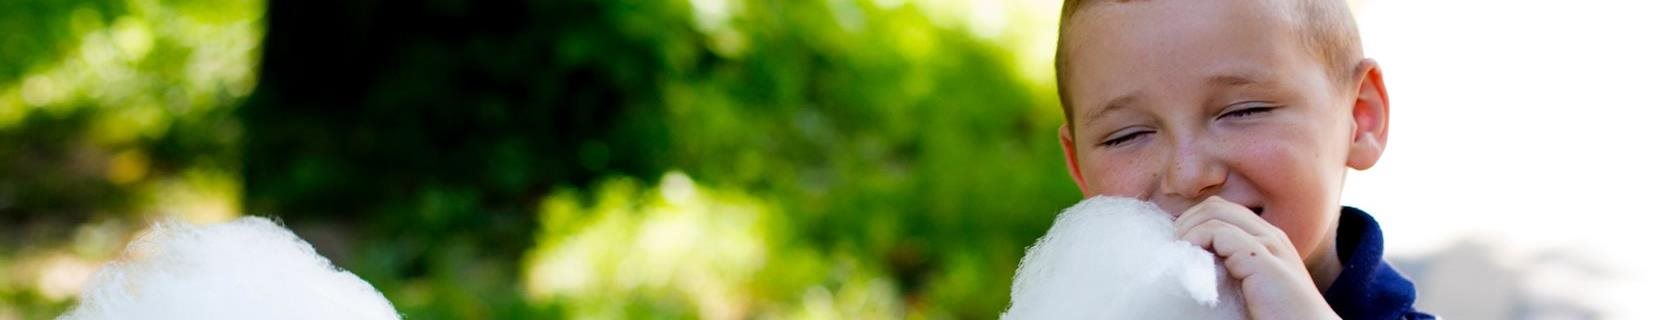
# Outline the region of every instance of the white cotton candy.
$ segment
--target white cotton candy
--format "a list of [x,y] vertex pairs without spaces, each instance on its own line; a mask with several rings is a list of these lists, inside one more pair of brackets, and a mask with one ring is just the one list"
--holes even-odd
[[1099,196],[1085,200],[1062,212],[1046,235],[1030,248],[1017,269],[1012,289],[1012,303],[1002,319],[1241,319],[1246,317],[1237,285],[1208,251],[1176,239],[1170,216],[1152,204],[1131,199]]
[[129,245],[121,258],[102,267],[84,289],[78,306],[59,318],[63,320],[96,319],[399,319],[398,315],[389,301],[369,284],[353,274],[335,267],[290,231],[264,218],[244,217],[227,223],[199,226],[176,221],[159,223]]

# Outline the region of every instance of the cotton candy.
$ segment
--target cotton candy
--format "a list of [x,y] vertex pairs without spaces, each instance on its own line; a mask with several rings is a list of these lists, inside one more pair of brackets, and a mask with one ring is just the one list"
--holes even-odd
[[263,218],[246,217],[225,223],[201,226],[175,221],[160,222],[128,246],[122,257],[103,266],[84,288],[79,305],[59,318],[64,320],[101,319],[400,319],[389,301],[369,284],[353,274],[335,267],[308,244],[283,227]]
[[1083,201],[1062,212],[1048,232],[1030,248],[1018,267],[1012,287],[1010,307],[1002,314],[1002,319],[1242,319],[1246,317],[1237,285],[1208,251],[1176,238],[1170,216],[1152,204],[1132,199],[1098,196]]

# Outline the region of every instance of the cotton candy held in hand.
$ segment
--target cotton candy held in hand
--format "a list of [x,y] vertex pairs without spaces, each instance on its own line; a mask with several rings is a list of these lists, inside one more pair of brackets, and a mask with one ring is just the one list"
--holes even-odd
[[1208,251],[1176,238],[1170,215],[1152,204],[1132,199],[1098,196],[1083,201],[1062,212],[1048,232],[1030,248],[1017,269],[1011,292],[1011,305],[1001,318],[1008,319],[1242,319],[1246,317],[1237,285]]
[[121,258],[102,267],[84,289],[78,306],[62,316],[60,320],[101,319],[399,319],[389,301],[369,284],[351,273],[338,269],[290,231],[264,218],[246,217],[222,224],[199,226],[177,221],[160,222],[129,245]]

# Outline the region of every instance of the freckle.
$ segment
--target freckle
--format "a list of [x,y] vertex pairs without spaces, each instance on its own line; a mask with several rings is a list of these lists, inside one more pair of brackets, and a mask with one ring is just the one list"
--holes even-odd
[[1251,256],[1256,256],[1256,253],[1254,252],[1250,252],[1250,256],[1253,257]]

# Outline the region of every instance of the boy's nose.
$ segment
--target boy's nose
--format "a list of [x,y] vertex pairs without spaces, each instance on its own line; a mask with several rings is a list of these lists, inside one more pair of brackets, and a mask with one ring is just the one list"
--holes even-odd
[[1227,169],[1211,156],[1193,144],[1179,147],[1173,158],[1166,165],[1167,170],[1160,183],[1162,189],[1160,193],[1170,199],[1158,199],[1157,203],[1176,216],[1184,210],[1205,198],[1218,194],[1225,184],[1227,177]]

